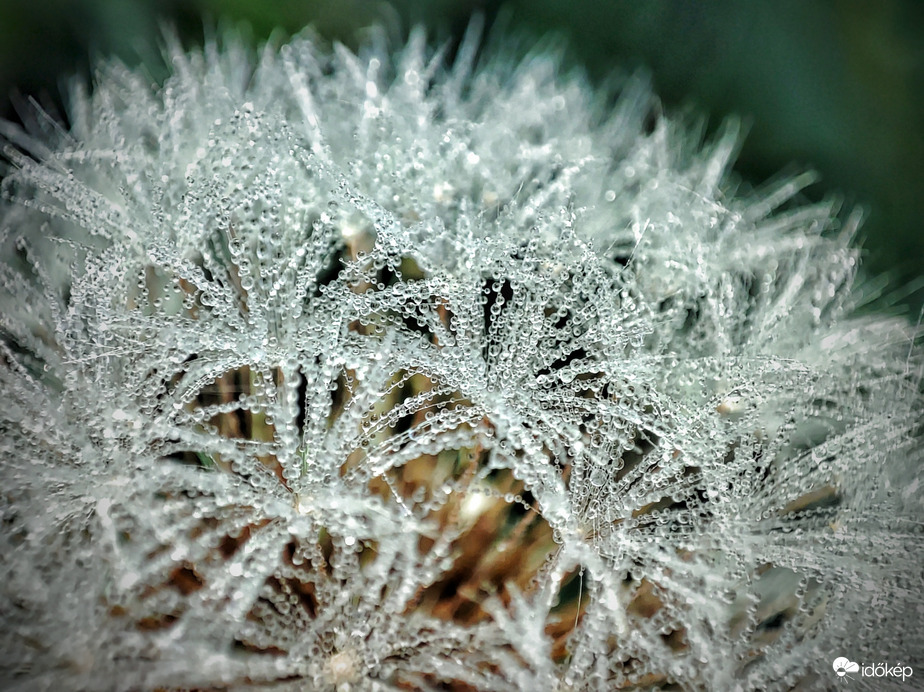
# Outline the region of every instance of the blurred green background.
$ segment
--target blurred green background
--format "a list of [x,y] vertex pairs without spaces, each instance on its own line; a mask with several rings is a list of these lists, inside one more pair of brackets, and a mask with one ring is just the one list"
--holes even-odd
[[741,116],[751,126],[736,168],[746,180],[756,184],[782,171],[811,167],[823,176],[808,196],[840,195],[848,207],[860,203],[869,213],[859,238],[866,250],[865,267],[872,275],[887,272],[891,280],[881,300],[916,317],[924,299],[924,9],[922,0],[507,0],[397,0],[391,4],[367,0],[0,0],[0,116],[15,119],[15,102],[32,95],[48,108],[60,110],[60,86],[69,75],[88,75],[97,56],[116,54],[131,64],[152,54],[164,23],[175,26],[190,44],[201,40],[204,16],[213,23],[221,17],[250,23],[257,40],[277,29],[290,34],[311,23],[324,36],[353,43],[358,28],[379,20],[403,30],[422,21],[438,37],[459,38],[474,11],[483,11],[490,25],[503,16],[507,27],[539,36],[554,31],[569,47],[569,60],[584,65],[595,80],[615,71],[645,67],[652,75],[654,87],[669,111],[689,107],[708,115],[713,126],[729,113]]

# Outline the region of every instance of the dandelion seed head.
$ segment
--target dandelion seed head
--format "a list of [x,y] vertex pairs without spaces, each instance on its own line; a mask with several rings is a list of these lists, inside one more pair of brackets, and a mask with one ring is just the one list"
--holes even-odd
[[846,648],[857,661],[919,652],[922,581],[913,550],[920,540],[920,392],[915,332],[899,318],[854,315],[856,257],[833,204],[794,202],[813,176],[795,176],[738,196],[726,176],[741,135],[733,120],[705,143],[684,120],[657,114],[644,79],[628,79],[614,103],[549,56],[477,55],[471,35],[450,64],[415,31],[404,48],[324,49],[308,35],[254,54],[232,35],[192,52],[169,48],[171,74],[161,86],[118,64],[104,65],[91,92],[74,89],[66,132],[38,116],[22,129],[7,127],[0,225],[0,372],[6,404],[0,412],[4,531],[0,540],[1,677],[24,689],[423,689],[455,686],[476,689],[787,689],[816,680]]

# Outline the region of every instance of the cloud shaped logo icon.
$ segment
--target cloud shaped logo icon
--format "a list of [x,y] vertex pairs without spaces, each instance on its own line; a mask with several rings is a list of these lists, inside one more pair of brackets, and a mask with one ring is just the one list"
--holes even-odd
[[839,677],[843,677],[848,673],[855,673],[859,671],[859,666],[856,662],[852,662],[848,659],[844,657],[839,657],[833,661],[833,669]]

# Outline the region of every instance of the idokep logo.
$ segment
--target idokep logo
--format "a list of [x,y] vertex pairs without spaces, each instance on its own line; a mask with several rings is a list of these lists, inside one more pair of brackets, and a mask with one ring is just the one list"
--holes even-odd
[[839,657],[834,660],[833,665],[834,670],[839,677],[843,677],[850,673],[855,673],[859,671],[859,666],[857,663],[849,661],[846,657]]
[[884,662],[868,664],[859,664],[844,657],[838,657],[833,662],[832,666],[838,677],[850,679],[855,676],[879,678],[888,677],[900,678],[904,681],[913,675],[913,667],[900,664],[891,665]]

